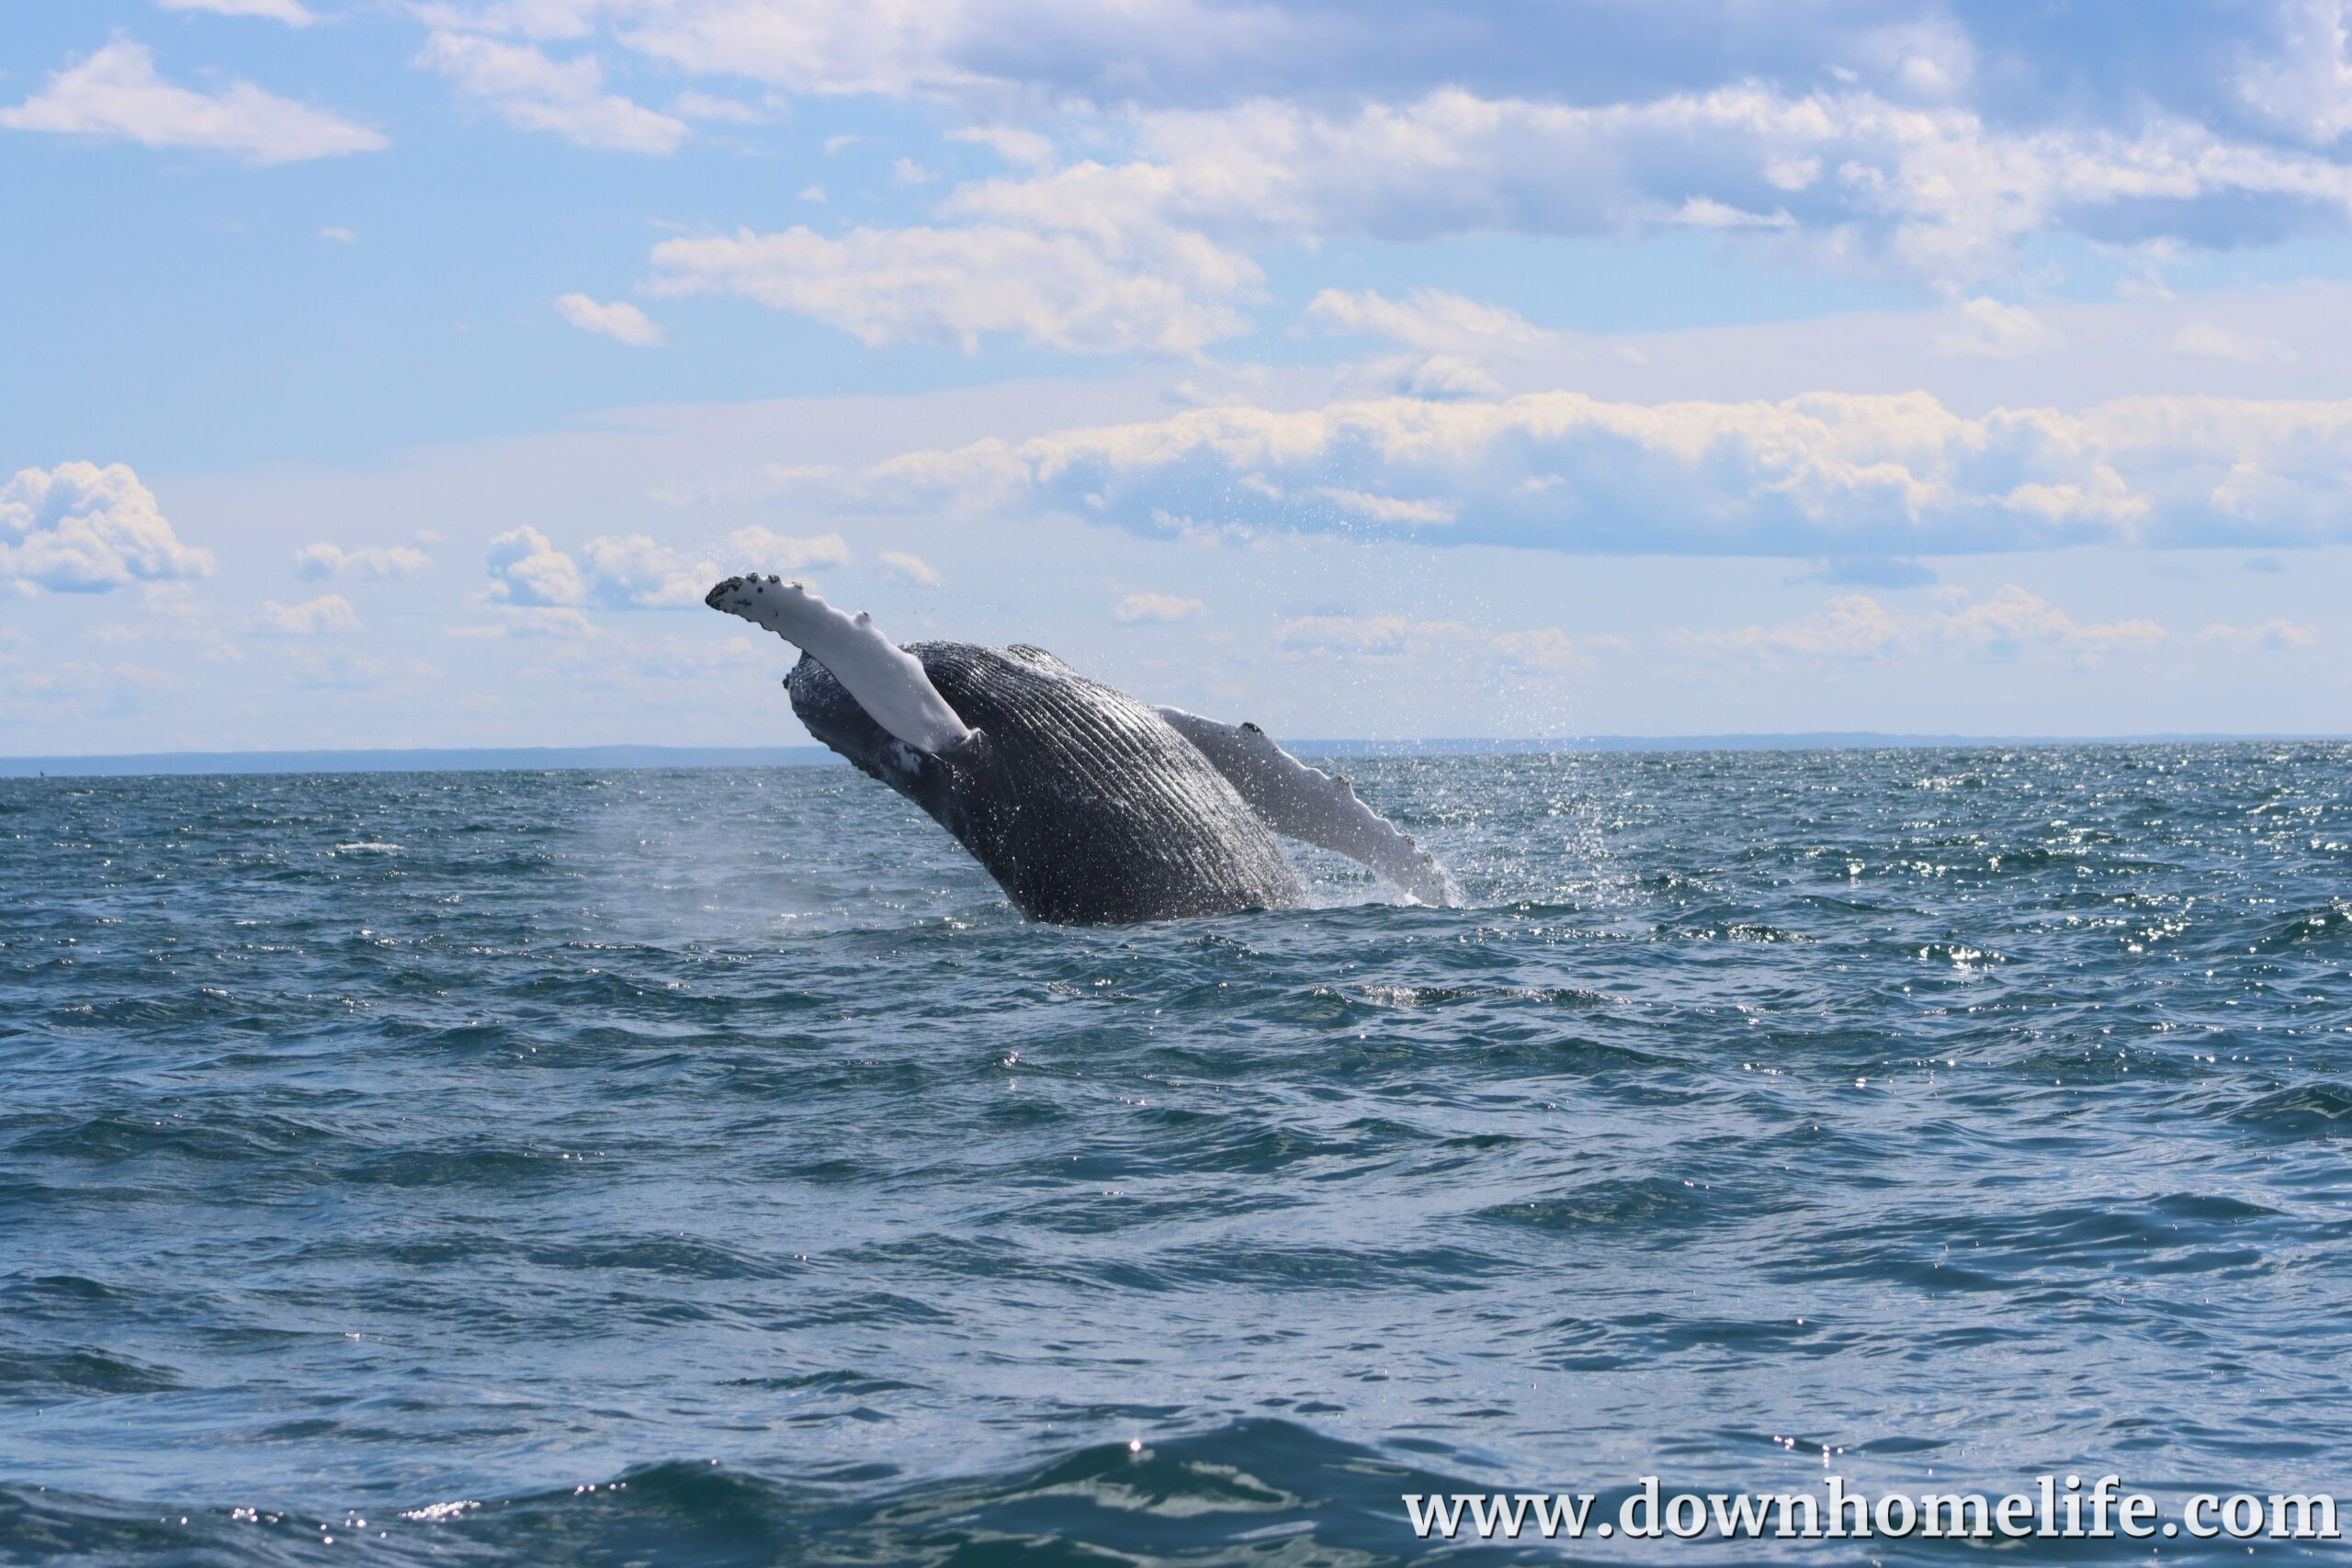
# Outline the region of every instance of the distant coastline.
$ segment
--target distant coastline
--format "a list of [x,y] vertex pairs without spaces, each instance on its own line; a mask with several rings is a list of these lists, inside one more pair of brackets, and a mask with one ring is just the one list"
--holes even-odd
[[[842,759],[821,746],[748,748],[618,745],[568,748],[319,750],[0,758],[0,778],[380,773],[660,769],[840,765]],[[1644,737],[1600,736],[1547,739],[1470,738],[1412,740],[1307,739],[1283,742],[1289,750],[1306,757],[1920,749],[2065,745],[2197,744],[2322,742],[2346,739],[2330,735],[2166,733],[2105,737],[1913,735],[1876,732],[1793,732]]]

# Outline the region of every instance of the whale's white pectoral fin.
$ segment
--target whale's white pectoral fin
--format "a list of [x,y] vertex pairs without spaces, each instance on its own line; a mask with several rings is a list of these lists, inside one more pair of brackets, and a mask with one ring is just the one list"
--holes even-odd
[[1231,726],[1165,705],[1156,711],[1215,765],[1272,830],[1351,858],[1385,877],[1425,904],[1453,906],[1460,899],[1444,867],[1415,840],[1359,799],[1349,783],[1303,763],[1283,750],[1253,724]]
[[920,661],[884,636],[865,613],[854,616],[833,607],[799,583],[754,575],[729,579],[716,585],[705,598],[708,606],[737,615],[777,634],[823,664],[884,731],[921,751],[934,755],[967,739],[972,732],[932,684]]

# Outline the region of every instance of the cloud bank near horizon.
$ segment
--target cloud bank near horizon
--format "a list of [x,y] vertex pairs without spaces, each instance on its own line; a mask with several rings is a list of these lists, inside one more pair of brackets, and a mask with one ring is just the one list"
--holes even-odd
[[937,507],[978,517],[1061,512],[1159,536],[1263,529],[1413,540],[1430,546],[1496,544],[1573,553],[1866,558],[2047,550],[2078,547],[2290,547],[2352,542],[2352,403],[2149,398],[2111,401],[2074,412],[2026,407],[1962,417],[1927,394],[1870,396],[1821,392],[1774,402],[1629,404],[1563,390],[1473,401],[1388,397],[1291,411],[1232,404],[1190,410],[1165,419],[913,451],[857,470],[800,469],[783,485],[816,505],[889,513]]

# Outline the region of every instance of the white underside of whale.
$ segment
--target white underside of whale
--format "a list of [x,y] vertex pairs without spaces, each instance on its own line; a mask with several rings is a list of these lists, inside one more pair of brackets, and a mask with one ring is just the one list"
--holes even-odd
[[919,661],[882,634],[865,612],[854,616],[832,606],[800,583],[754,576],[730,580],[713,588],[706,603],[774,632],[822,663],[887,733],[921,751],[935,755],[967,739],[972,732],[934,688]]

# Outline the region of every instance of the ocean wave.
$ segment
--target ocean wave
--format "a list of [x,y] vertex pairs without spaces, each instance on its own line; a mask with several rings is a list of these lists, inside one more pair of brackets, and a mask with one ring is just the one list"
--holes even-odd
[[2129,750],[1410,760],[1354,772],[1458,870],[1463,909],[1363,902],[1157,926],[1072,931],[1022,922],[944,836],[843,770],[0,784],[0,1562],[1392,1562],[1421,1557],[1397,1501],[1403,1491],[1583,1487],[1617,1498],[1643,1472],[1721,1490],[1822,1474],[1825,1449],[1860,1482],[2013,1489],[2050,1465],[2087,1463],[2217,1492],[2312,1483],[2352,1439],[2352,1376],[2335,1351],[2348,1273],[2340,1138],[2352,1122],[2343,882],[2352,750],[2293,747],[2200,750],[2194,769],[2132,767]]

